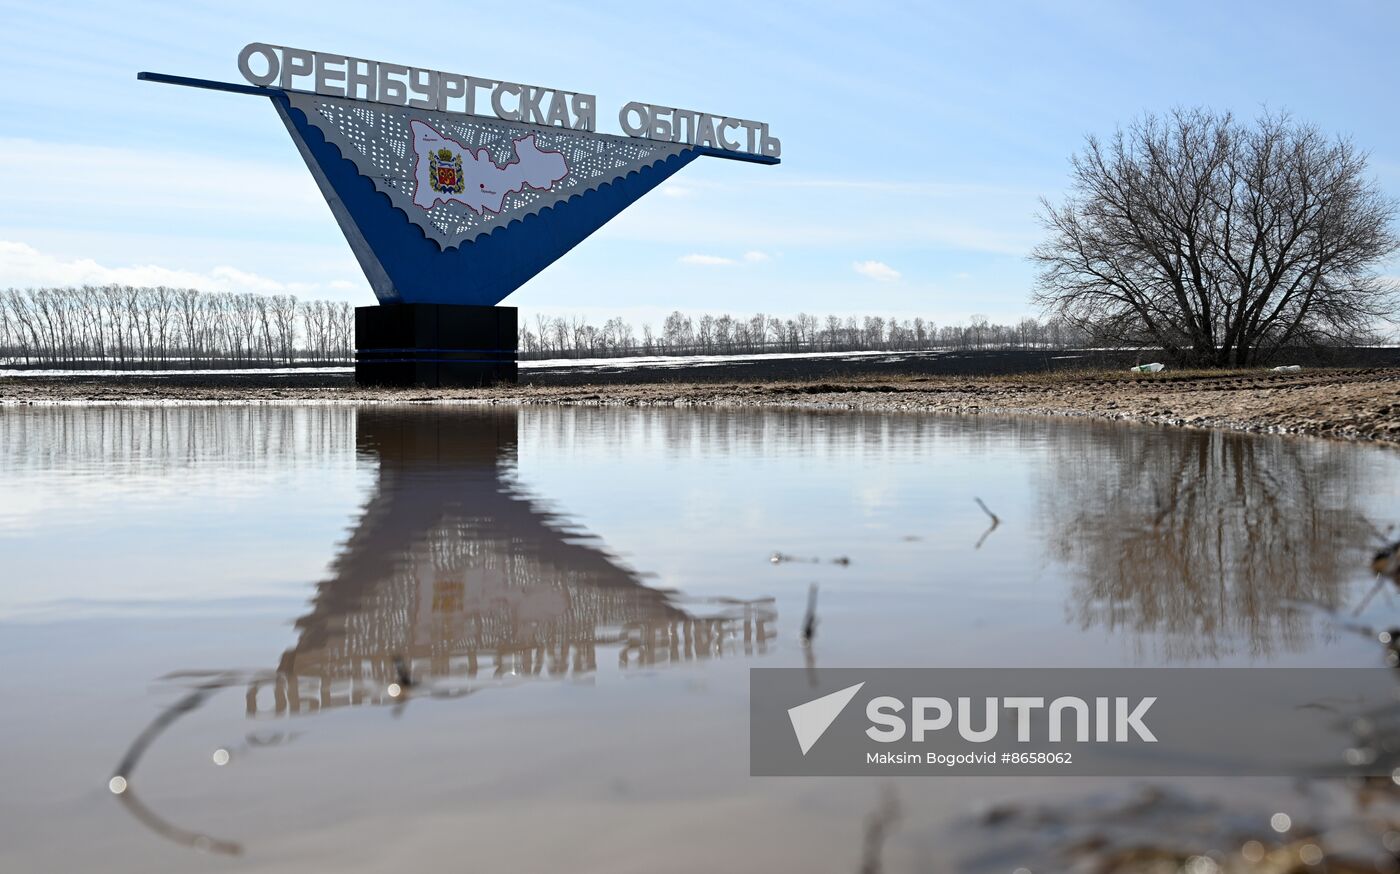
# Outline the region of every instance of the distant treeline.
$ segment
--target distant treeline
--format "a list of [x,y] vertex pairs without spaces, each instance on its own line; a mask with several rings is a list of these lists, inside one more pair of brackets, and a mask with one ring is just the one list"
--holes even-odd
[[[217,368],[352,363],[354,358],[354,307],[339,301],[301,301],[290,295],[208,292],[185,288],[105,285],[56,288],[8,289],[0,293],[0,362],[45,368]],[[521,319],[519,343],[521,359],[860,351],[1064,349],[1105,346],[1105,339],[1061,319],[1022,319],[1014,324],[999,324],[974,314],[967,325],[940,325],[929,319],[800,315],[787,319],[760,313],[747,318],[707,314],[695,316],[675,311],[657,328],[645,322],[638,329],[618,316],[597,326],[580,317],[552,317],[541,314]]]
[[57,288],[6,289],[0,296],[0,358],[19,364],[42,367],[181,368],[214,368],[286,365],[296,363],[346,363],[353,360],[353,307],[347,302],[301,301],[290,295],[208,292],[185,288],[107,285]]
[[903,319],[874,316],[821,317],[803,313],[788,319],[760,313],[747,318],[708,314],[695,317],[676,311],[667,317],[659,330],[642,323],[639,332],[621,318],[608,319],[600,328],[580,318],[536,316],[520,326],[520,357],[526,359],[612,357],[655,355],[721,355],[782,352],[904,351],[926,349],[1078,348],[1092,343],[1088,334],[1058,320],[1044,322],[1029,317],[1008,325],[991,323],[986,317],[974,315],[968,325],[941,325],[921,318]]
[[[0,294],[0,361],[43,368],[214,368],[351,363],[354,356],[354,310],[349,302],[301,301],[291,295],[209,292],[186,288],[105,285],[96,286],[8,289]],[[1088,345],[1092,338],[1064,322],[1026,318],[1014,324],[997,324],[975,314],[967,325],[937,325],[933,320],[801,314],[787,319],[760,313],[747,318],[708,314],[693,316],[676,311],[658,328],[644,322],[639,330],[619,316],[596,326],[581,318],[538,315],[522,320],[519,337],[520,356],[526,359],[791,352],[969,349],[1067,348]]]

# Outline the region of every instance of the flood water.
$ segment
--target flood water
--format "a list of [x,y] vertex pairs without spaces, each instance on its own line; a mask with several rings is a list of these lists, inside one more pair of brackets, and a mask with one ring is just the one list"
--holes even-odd
[[[1099,829],[1121,801],[1169,798],[1146,827],[1166,840],[1229,815],[1248,828],[1275,809],[1320,818],[1336,805],[1287,780],[1158,781],[926,777],[894,780],[748,777],[748,670],[753,667],[1369,666],[1384,664],[1377,644],[1332,622],[1326,608],[1349,612],[1373,586],[1368,561],[1400,505],[1400,454],[1381,447],[1067,420],[665,410],[186,406],[0,409],[0,871],[832,871],[1053,870],[1067,828]],[[990,825],[985,810],[1034,810],[1038,804],[1072,815],[1047,831],[1031,813]],[[812,583],[818,585],[817,637],[809,649],[798,639]],[[1360,620],[1383,625],[1400,607],[1388,592],[1369,601]]]

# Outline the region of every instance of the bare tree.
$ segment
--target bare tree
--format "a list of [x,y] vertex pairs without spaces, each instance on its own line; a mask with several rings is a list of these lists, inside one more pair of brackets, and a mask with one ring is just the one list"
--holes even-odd
[[335,301],[328,304],[332,311],[333,333],[332,353],[334,358],[341,361],[353,359],[354,353],[355,315],[354,307],[350,303],[343,301]]
[[291,365],[294,355],[296,328],[297,299],[290,295],[276,295],[271,298],[275,335],[277,339],[278,353],[283,362]]
[[748,322],[750,346],[746,351],[753,352],[759,351],[765,345],[768,324],[766,315],[762,313],[757,313]]
[[128,344],[132,357],[140,360],[149,352],[150,344],[145,329],[150,327],[148,323],[143,323],[143,310],[145,306],[145,288],[132,286],[120,286],[119,298],[125,314],[128,337]]
[[551,332],[550,323],[548,317],[541,313],[535,314],[536,328],[536,333],[541,353],[547,352],[549,348],[549,339]]
[[199,335],[210,360],[228,353],[229,348],[226,344],[228,333],[226,329],[228,308],[225,304],[226,295],[204,294],[199,299]]
[[709,314],[705,314],[699,319],[695,336],[695,341],[701,352],[707,354],[712,353],[715,340],[715,318]]
[[5,294],[0,294],[0,357],[13,356],[17,353],[16,331],[16,325],[8,299],[10,295],[14,293],[14,289],[8,289]]
[[693,341],[693,324],[690,318],[679,311],[675,311],[665,318],[663,329],[663,335],[668,348],[673,351],[689,347]]
[[22,358],[25,364],[32,364],[37,358],[37,333],[34,327],[33,317],[28,295],[17,289],[10,288],[6,294],[7,308],[12,325],[12,331],[17,348],[16,355]]
[[1157,344],[1177,361],[1218,366],[1256,364],[1291,343],[1356,343],[1392,312],[1396,286],[1376,275],[1375,265],[1400,246],[1391,226],[1397,207],[1367,174],[1367,156],[1345,139],[1333,139],[1284,115],[1265,115],[1250,126],[1224,114],[1199,109],[1174,111],[1164,118],[1149,115],[1104,143],[1091,136],[1072,162],[1071,194],[1060,207],[1043,200],[1042,218],[1051,236],[1031,256],[1040,266],[1038,302],[1052,313],[1118,342]]
[[301,302],[298,308],[300,314],[308,352],[311,358],[318,361],[323,360],[325,348],[325,310],[320,301]]
[[176,309],[184,347],[192,365],[198,362],[200,356],[202,339],[200,329],[201,325],[200,312],[201,308],[200,291],[190,288],[176,290]]
[[271,296],[259,295],[253,295],[253,304],[256,315],[257,332],[262,348],[262,357],[270,361],[275,360],[277,354],[274,337],[275,329],[275,318],[273,312],[273,302]]

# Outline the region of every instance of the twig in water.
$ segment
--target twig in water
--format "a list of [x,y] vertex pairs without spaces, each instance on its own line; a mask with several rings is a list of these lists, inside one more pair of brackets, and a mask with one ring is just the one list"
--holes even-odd
[[1000,523],[999,517],[989,509],[979,497],[974,497],[974,500],[977,504],[990,518],[991,522],[990,526],[981,536],[975,544],[975,549],[979,550],[985,541],[992,532],[996,530]]
[[1377,540],[1383,542],[1387,542],[1395,528],[1393,523],[1382,529],[1363,515],[1359,518],[1370,530]]
[[402,656],[394,656],[394,664],[397,682],[401,689],[407,689],[412,688],[415,684],[412,679],[410,670]]
[[136,767],[150,746],[176,720],[198,709],[215,693],[237,681],[230,675],[219,675],[202,683],[159,714],[134,740],[118,764],[108,785],[110,790],[135,818],[152,830],[171,841],[200,850],[231,855],[241,855],[241,845],[177,826],[164,819],[138,800],[131,782]]
[[801,631],[801,641],[804,646],[809,646],[814,638],[817,623],[816,608],[818,586],[814,583],[810,585],[807,609],[804,618]]
[[893,787],[887,785],[882,791],[880,802],[876,808],[866,819],[860,874],[878,874],[882,870],[881,855],[885,839],[899,821],[902,815],[899,800]]
[[1400,541],[1386,545],[1378,550],[1373,558],[1371,565],[1373,571],[1380,575],[1389,577],[1400,585]]
[[[818,564],[822,563],[821,559],[816,557],[806,558],[785,554],[781,552],[773,552],[770,557],[770,562],[774,564],[791,563],[801,563]],[[841,566],[850,566],[850,558],[846,556],[839,556],[830,560],[830,563]]]
[[[1376,582],[1372,589],[1363,600],[1355,609],[1353,616],[1358,616],[1374,597],[1384,586],[1387,578],[1400,585],[1400,542],[1395,542],[1384,546],[1375,553],[1371,563],[1371,570],[1376,573]],[[1376,526],[1372,525],[1373,531]]]
[[819,564],[821,559],[814,557],[810,558],[806,558],[785,554],[781,552],[774,552],[770,557],[770,562],[774,564],[789,563],[802,563]]
[[179,827],[162,818],[138,799],[134,790],[128,789],[117,796],[119,802],[123,804],[132,816],[152,831],[173,842],[196,850],[232,856],[242,855],[242,846],[237,843]]
[[1359,616],[1365,608],[1374,597],[1384,586],[1385,579],[1379,572],[1376,577],[1376,581],[1374,586],[1353,611],[1353,617]]
[[409,697],[409,691],[416,685],[412,679],[410,668],[406,663],[402,656],[396,655],[394,659],[396,682],[390,683],[387,690],[389,696],[395,700],[395,705],[391,714],[396,718],[401,717]]
[[983,511],[990,517],[993,529],[999,525],[999,517],[989,509],[979,497],[974,497],[974,500]]

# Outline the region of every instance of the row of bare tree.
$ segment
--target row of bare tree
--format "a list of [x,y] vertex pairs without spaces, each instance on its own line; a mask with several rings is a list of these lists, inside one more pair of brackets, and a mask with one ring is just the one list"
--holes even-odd
[[216,367],[345,362],[353,359],[353,309],[347,302],[301,301],[290,295],[208,292],[185,288],[106,285],[77,287],[9,289],[0,294],[0,358],[35,367]]
[[[300,301],[289,295],[205,292],[184,288],[108,285],[54,288],[8,289],[0,294],[0,360],[36,367],[195,368],[283,365],[297,363],[347,363],[353,360],[353,307],[346,302]],[[537,316],[519,332],[523,358],[596,357],[665,354],[738,354],[762,352],[1008,348],[1058,348],[1086,344],[1087,336],[1064,321],[1024,319],[1013,325],[992,324],[985,316],[973,316],[968,325],[937,325],[931,320],[800,314],[788,319],[759,313],[749,318],[707,314],[695,316],[675,311],[657,328],[644,323],[638,331],[620,317],[596,326],[580,318]]]
[[568,357],[614,357],[662,354],[678,355],[701,354],[726,355],[764,352],[895,351],[941,348],[955,349],[1062,348],[1088,345],[1090,335],[1062,320],[1040,321],[1029,317],[1014,324],[993,324],[985,316],[973,315],[968,325],[939,325],[923,318],[903,319],[874,316],[819,316],[803,313],[788,319],[759,313],[747,318],[707,314],[696,317],[677,311],[667,316],[659,330],[643,323],[639,332],[621,318],[608,319],[600,328],[579,317],[565,318],[539,314],[519,332],[521,357],[530,359]]

